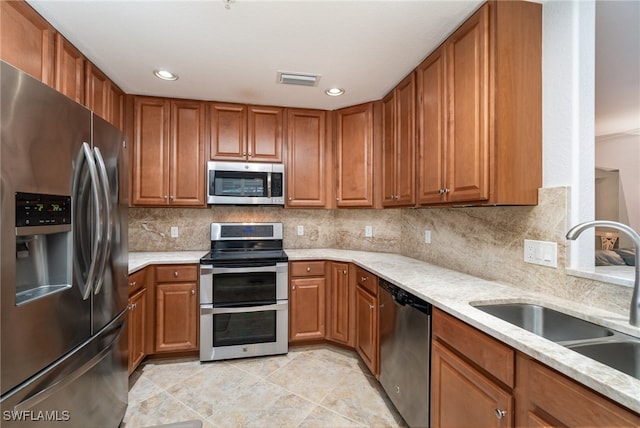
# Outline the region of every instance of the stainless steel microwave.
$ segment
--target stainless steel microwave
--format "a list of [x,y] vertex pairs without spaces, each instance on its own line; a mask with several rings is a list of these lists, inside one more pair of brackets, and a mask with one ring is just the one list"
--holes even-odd
[[283,164],[257,163],[227,162],[209,161],[207,170],[207,204],[255,205],[284,205],[285,181]]

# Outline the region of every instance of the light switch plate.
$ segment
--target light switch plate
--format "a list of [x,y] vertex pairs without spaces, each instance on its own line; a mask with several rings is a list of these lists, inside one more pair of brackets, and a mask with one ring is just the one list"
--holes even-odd
[[365,227],[365,237],[372,237],[373,235],[372,226],[368,225],[366,226]]
[[524,239],[524,261],[528,263],[536,264],[550,267],[557,268],[557,242],[529,240]]
[[171,226],[170,232],[170,236],[173,238],[177,238],[179,235],[178,227],[174,227],[176,226],[172,227]]
[[431,231],[429,230],[425,230],[424,238],[424,242],[427,244],[430,244],[431,242]]
[[297,228],[297,235],[299,236],[303,236],[304,234],[304,226],[302,225],[298,225]]

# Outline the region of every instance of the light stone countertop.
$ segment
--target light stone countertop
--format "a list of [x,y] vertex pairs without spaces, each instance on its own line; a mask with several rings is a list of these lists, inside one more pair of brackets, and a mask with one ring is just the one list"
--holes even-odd
[[[579,304],[546,294],[531,292],[469,275],[396,254],[334,249],[285,249],[290,261],[311,260],[323,260],[351,262],[404,289],[497,339],[635,411],[640,413],[640,381],[557,344],[476,309],[470,303],[498,303],[521,302],[540,304],[616,330],[640,338],[640,329],[629,325],[626,317],[597,308]],[[196,263],[207,251],[197,252],[129,253],[129,273],[148,265],[156,263]]]

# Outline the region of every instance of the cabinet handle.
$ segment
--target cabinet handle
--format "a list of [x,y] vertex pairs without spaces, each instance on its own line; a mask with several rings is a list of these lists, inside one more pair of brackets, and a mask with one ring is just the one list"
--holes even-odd
[[362,277],[360,278],[361,282],[365,282],[368,278],[369,277]]
[[311,270],[310,266],[309,268],[308,266],[306,269],[307,272],[310,272]]
[[444,194],[448,194],[450,191],[450,189],[446,188],[442,190],[444,191],[443,192]]
[[500,420],[501,419],[503,419],[506,415],[506,411],[504,410],[499,409],[495,409],[494,413],[495,413],[496,418]]
[[131,287],[135,287],[137,283],[135,282],[137,281],[132,281],[134,282],[129,282],[129,286]]
[[174,277],[178,277],[178,271],[174,271],[174,275],[173,273]]
[[369,305],[369,307],[372,311],[374,309],[374,305]]

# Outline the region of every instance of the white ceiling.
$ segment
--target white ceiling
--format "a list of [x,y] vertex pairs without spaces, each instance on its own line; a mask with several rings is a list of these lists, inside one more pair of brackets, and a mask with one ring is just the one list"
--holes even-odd
[[[256,104],[326,109],[335,109],[381,98],[417,65],[481,4],[482,0],[454,1],[401,0],[371,1],[294,1],[232,0],[227,10],[224,0],[188,1],[77,1],[27,0],[31,5],[127,93]],[[317,87],[290,86],[276,83],[278,71],[321,74]],[[179,80],[172,82],[159,81],[151,72],[158,67],[166,67],[179,75]],[[347,92],[341,97],[327,97],[323,90],[333,86],[343,87]]]

